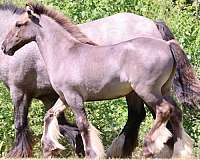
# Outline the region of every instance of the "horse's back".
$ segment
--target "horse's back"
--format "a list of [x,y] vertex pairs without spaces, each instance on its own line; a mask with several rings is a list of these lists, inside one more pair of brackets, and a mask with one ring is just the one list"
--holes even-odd
[[153,82],[158,82],[158,80],[160,84],[163,84],[170,75],[174,67],[174,59],[168,43],[164,41],[159,39],[155,39],[147,37],[140,37],[124,42],[120,43],[119,46],[120,47],[124,50],[124,57],[121,62],[122,66],[121,75],[122,79],[130,81],[135,84],[139,83],[143,83],[144,84],[148,82],[150,83]]
[[131,13],[119,13],[114,15],[107,17],[83,24],[79,25],[80,28],[83,33],[87,35],[89,39],[100,45],[102,45],[115,44],[120,42],[129,40],[139,36],[145,36],[157,38],[162,39],[161,35],[153,21],[147,18]]

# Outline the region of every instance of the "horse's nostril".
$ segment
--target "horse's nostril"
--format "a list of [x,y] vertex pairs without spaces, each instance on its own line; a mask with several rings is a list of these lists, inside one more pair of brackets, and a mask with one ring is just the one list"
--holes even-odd
[[6,49],[4,45],[2,44],[1,48],[4,53],[5,53]]

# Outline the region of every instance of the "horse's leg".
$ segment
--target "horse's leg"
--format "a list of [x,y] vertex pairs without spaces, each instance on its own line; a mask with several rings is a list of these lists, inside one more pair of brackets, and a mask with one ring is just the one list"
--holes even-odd
[[[173,153],[174,143],[173,137],[170,137],[166,143],[164,144],[164,148],[160,151],[161,152],[157,154],[153,157],[156,158],[171,158]],[[147,105],[147,106],[151,113],[153,117],[154,120],[156,116],[155,113],[156,112],[155,107],[153,111],[152,109],[154,108],[152,108]],[[172,134],[174,133],[171,125],[170,121],[168,121],[166,126]]]
[[[74,149],[76,154],[79,156],[83,155],[84,157],[84,149],[82,140],[81,135],[79,131],[77,126],[74,124],[69,123],[66,118],[64,112],[61,112],[57,118],[59,126],[59,129],[61,133],[68,141],[72,145]],[[58,99],[58,97],[54,95],[51,97],[50,98],[49,95],[46,97],[42,97],[41,99],[43,103],[46,107],[46,109],[50,109],[50,107],[52,107]]]
[[166,97],[171,104],[173,104],[173,111],[174,111],[171,116],[170,121],[171,126],[173,131],[173,145],[174,143],[173,150],[173,158],[190,158],[192,157],[192,153],[193,141],[190,137],[185,131],[182,125],[182,112],[179,107],[178,107],[176,103],[170,96]]
[[170,113],[172,112],[172,105],[163,97],[157,100],[155,104],[156,104],[156,118],[154,122],[153,126],[150,131],[147,135],[144,142],[144,155],[145,157],[154,156],[154,155],[159,153],[164,147],[164,143],[166,143],[168,139],[172,136],[170,132],[166,127],[167,121],[168,121],[170,117]]
[[100,138],[99,137],[99,133],[97,129],[88,121],[84,107],[84,102],[81,95],[73,90],[69,90],[69,88],[64,94],[65,99],[67,104],[70,106],[76,117],[76,122],[79,129],[80,130],[84,146],[85,153],[86,157],[91,158],[102,158],[105,156],[104,149],[103,145]]
[[143,101],[135,92],[132,92],[126,96],[126,99],[128,107],[128,119],[120,135],[113,140],[112,144],[107,151],[107,157],[124,158],[128,158],[132,156],[132,153],[135,148],[138,144],[138,134],[141,123],[145,118],[146,114]]
[[135,91],[152,109],[156,111],[156,117],[154,121],[154,123],[150,131],[145,138],[144,143],[144,156],[147,157],[153,156],[158,153],[159,153],[162,148],[164,147],[164,143],[172,136],[170,132],[166,127],[166,125],[171,115],[172,109],[172,105],[166,98],[162,96],[161,91],[161,87],[157,86],[152,85],[144,86],[143,84],[139,84],[135,87]]
[[173,80],[171,77],[165,84],[162,88],[162,94],[165,95],[173,106],[174,114],[172,114],[169,123],[170,129],[171,129],[174,136],[170,139],[169,139],[167,143],[168,147],[171,152],[170,157],[170,159],[173,153],[173,157],[191,157],[192,155],[192,151],[193,141],[190,137],[185,131],[182,125],[182,112],[175,102],[170,96],[171,85]]
[[61,134],[66,138],[67,138],[67,139],[73,147],[75,151],[75,152],[78,157],[85,156],[84,148],[82,138],[79,130],[77,126],[68,122],[68,121],[63,120],[64,114],[65,113],[61,113],[59,117],[58,118],[59,129]]
[[[86,156],[90,158],[100,158],[105,156],[104,149],[98,134],[98,130],[93,126],[88,121],[84,107],[84,102],[81,95],[77,92],[68,88],[67,88],[64,93],[65,103],[68,106],[70,106],[76,117],[76,122],[79,129],[80,130],[83,141],[85,153]],[[49,128],[54,125],[55,126],[57,126],[56,122],[53,122],[53,120],[49,121],[48,118],[49,120],[52,116],[54,120],[55,118],[54,117],[58,115],[60,113],[65,109],[64,107],[60,107],[60,108],[53,107],[49,113],[51,113],[46,116],[45,124],[47,122],[49,123],[45,126],[45,130],[47,127],[49,131]],[[58,148],[64,148],[61,146],[57,145],[58,141],[54,141],[54,146]],[[45,131],[46,135],[48,135],[48,132]],[[57,127],[52,127],[55,128]],[[43,134],[44,135],[45,137],[45,134]]]
[[20,89],[14,88],[10,88],[10,89],[12,100],[14,104],[14,119],[16,132],[14,144],[7,156],[10,157],[20,158],[25,157],[30,157],[32,154],[32,141],[31,136],[28,125],[28,109],[31,103],[31,97]]
[[[52,157],[54,152],[58,150],[56,149],[62,149],[63,151],[64,147],[60,144],[59,144],[58,140],[60,136],[63,136],[60,134],[59,127],[57,117],[58,117],[60,113],[64,112],[65,107],[60,99],[59,98],[52,108],[49,109],[45,115],[44,120],[44,128],[42,138],[41,140],[43,148],[43,154],[44,158],[50,158]],[[56,109],[61,110],[57,115]],[[54,112],[55,110],[55,114]]]

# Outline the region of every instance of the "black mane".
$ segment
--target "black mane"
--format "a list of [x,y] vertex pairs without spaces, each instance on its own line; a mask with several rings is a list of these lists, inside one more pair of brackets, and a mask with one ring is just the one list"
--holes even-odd
[[7,3],[3,4],[0,4],[0,10],[6,10],[4,11],[8,10],[12,12],[14,14],[18,14],[19,15],[25,12],[25,9],[20,8],[11,3]]

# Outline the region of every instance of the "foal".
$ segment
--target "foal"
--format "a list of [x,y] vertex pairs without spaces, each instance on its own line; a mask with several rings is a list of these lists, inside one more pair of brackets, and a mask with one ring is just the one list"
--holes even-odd
[[[175,132],[174,138],[176,138],[180,144],[184,146],[186,141],[181,124],[182,118],[181,112],[176,106],[169,96],[171,86],[171,82],[174,76],[176,54],[174,50],[178,45],[173,41],[168,43],[160,40],[142,37],[130,40],[116,45],[100,47],[83,44],[75,39],[64,27],[62,22],[57,13],[50,10],[42,6],[36,5],[32,5],[16,24],[16,26],[10,31],[5,40],[2,47],[7,54],[12,55],[14,51],[20,48],[24,45],[32,41],[36,41],[46,65],[50,80],[55,91],[59,94],[60,98],[54,107],[48,111],[45,120],[45,130],[43,135],[44,145],[46,139],[53,136],[52,141],[49,145],[54,148],[63,148],[57,141],[59,131],[54,135],[48,132],[53,128],[57,131],[56,127],[58,126],[56,117],[66,108],[61,104],[63,103],[67,106],[71,107],[76,116],[76,121],[82,136],[84,144],[86,156],[90,158],[100,158],[104,156],[103,147],[96,133],[96,129],[88,122],[84,108],[84,101],[89,101],[111,99],[125,96],[134,90],[156,113],[156,118],[152,128],[145,138],[144,155],[148,157],[158,153],[163,147],[168,138],[172,136],[166,127],[166,124],[169,119],[172,123],[172,127]],[[63,72],[67,66],[67,75]],[[180,142],[181,138],[184,141]]]

